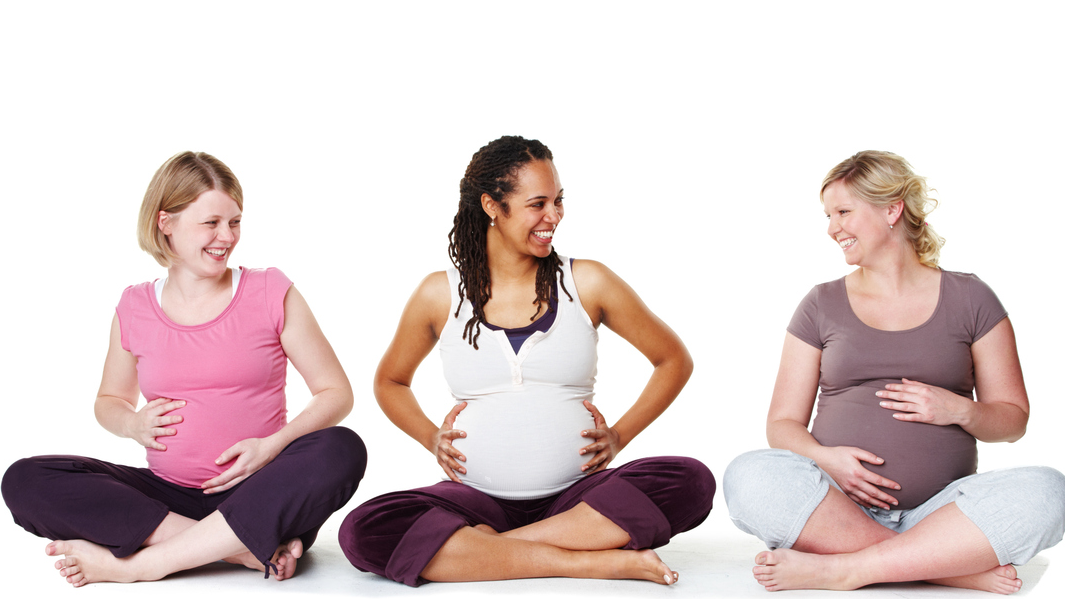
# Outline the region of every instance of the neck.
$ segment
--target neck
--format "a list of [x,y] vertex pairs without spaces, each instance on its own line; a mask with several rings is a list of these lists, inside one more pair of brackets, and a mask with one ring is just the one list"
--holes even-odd
[[232,286],[232,270],[228,268],[220,275],[215,277],[204,277],[198,276],[176,264],[168,269],[167,287],[184,302],[194,301],[199,298],[230,290]]
[[883,259],[867,265],[860,265],[858,270],[853,273],[857,283],[867,290],[876,293],[897,295],[917,286],[931,273],[936,270],[922,264],[910,245],[906,242],[905,247],[897,247],[898,251],[888,252]]
[[497,283],[507,284],[526,281],[530,279],[535,280],[539,262],[534,256],[517,254],[505,247],[495,230],[489,230],[486,247],[488,259],[488,265],[493,285]]

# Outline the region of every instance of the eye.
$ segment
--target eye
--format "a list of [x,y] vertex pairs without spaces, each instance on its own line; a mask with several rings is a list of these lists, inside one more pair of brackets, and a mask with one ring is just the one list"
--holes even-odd
[[555,200],[555,204],[558,205],[562,205],[563,201],[564,198],[560,196],[560,197]]
[[233,227],[239,226],[241,222],[241,220],[237,219],[238,220],[231,221],[230,226]]
[[203,223],[202,224],[210,225],[212,226],[217,225],[217,221],[213,220],[211,221],[206,221]]

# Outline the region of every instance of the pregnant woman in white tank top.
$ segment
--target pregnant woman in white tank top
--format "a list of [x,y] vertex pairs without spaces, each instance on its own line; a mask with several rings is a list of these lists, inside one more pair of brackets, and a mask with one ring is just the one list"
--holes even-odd
[[[560,259],[551,244],[563,214],[563,189],[549,149],[538,141],[506,136],[485,146],[474,156],[460,185],[460,206],[449,238],[453,270],[430,274],[415,291],[403,313],[395,338],[382,359],[375,378],[375,395],[389,419],[433,454],[449,480],[434,486],[380,496],[357,508],[341,526],[340,543],[354,566],[415,586],[430,581],[466,581],[555,576],[645,579],[672,585],[678,576],[650,550],[702,522],[711,508],[714,480],[704,465],[690,458],[647,458],[607,471],[617,454],[672,403],[690,377],[693,362],[681,341],[618,276],[597,261]],[[654,373],[630,409],[611,427],[592,403],[599,324],[605,324],[633,345],[654,364]],[[427,418],[410,388],[416,369],[438,341],[446,379],[456,404],[440,426]],[[636,512],[655,525],[635,524],[627,514]]]

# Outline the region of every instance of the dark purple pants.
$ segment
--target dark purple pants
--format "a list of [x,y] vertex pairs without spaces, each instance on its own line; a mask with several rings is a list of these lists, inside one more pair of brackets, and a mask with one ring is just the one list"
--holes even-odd
[[118,465],[86,457],[57,455],[33,457],[17,461],[4,474],[1,493],[17,524],[31,533],[51,539],[84,539],[108,548],[118,558],[135,553],[171,511],[198,521],[215,511],[221,512],[230,528],[258,560],[266,564],[283,541],[297,537],[309,548],[326,519],[351,499],[366,468],[366,449],[361,439],[349,428],[333,427],[302,436],[286,447],[274,460],[236,486],[224,492],[207,495],[200,489],[183,487],[160,478],[147,469]]
[[432,486],[387,494],[367,501],[348,515],[339,532],[340,545],[350,562],[361,571],[368,571],[411,586],[417,586],[428,582],[419,575],[448,539],[461,527],[485,524],[500,532],[524,526],[570,510],[582,501],[626,531],[631,538],[625,549],[655,548],[667,544],[672,536],[699,526],[709,514],[716,486],[713,475],[700,461],[684,457],[659,457],[641,459],[588,476],[560,494],[532,500],[510,500],[495,498],[459,483],[445,481]]

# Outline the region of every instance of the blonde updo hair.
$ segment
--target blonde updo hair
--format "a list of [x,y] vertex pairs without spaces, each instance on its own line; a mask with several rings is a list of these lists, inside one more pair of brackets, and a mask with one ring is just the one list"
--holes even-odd
[[149,253],[162,266],[169,267],[176,256],[170,247],[165,235],[158,226],[158,215],[161,210],[176,216],[206,191],[217,190],[224,192],[235,201],[239,209],[243,211],[243,198],[241,186],[235,175],[224,163],[207,153],[186,151],[171,157],[155,173],[144,196],[138,220],[138,241],[140,248]]
[[930,197],[925,178],[915,174],[909,163],[902,157],[889,152],[879,151],[862,151],[841,162],[825,176],[821,189],[822,203],[824,191],[832,184],[839,181],[855,196],[876,207],[885,207],[901,200],[903,204],[903,213],[896,225],[901,224],[921,263],[937,269],[940,252],[945,242],[926,221],[926,217],[939,203]]

